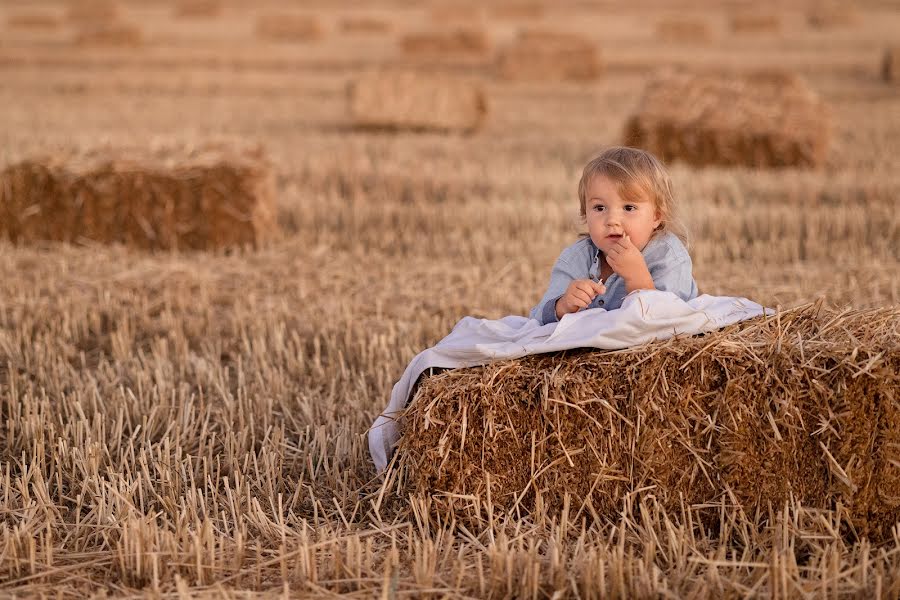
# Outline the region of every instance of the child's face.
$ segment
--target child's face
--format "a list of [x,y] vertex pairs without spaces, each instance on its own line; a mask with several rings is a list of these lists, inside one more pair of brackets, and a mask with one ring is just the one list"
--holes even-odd
[[627,200],[620,197],[616,183],[604,175],[596,175],[590,181],[587,187],[586,208],[586,220],[589,233],[595,245],[605,254],[625,232],[637,248],[643,250],[657,226],[661,223],[660,216],[654,202],[643,193],[639,199]]

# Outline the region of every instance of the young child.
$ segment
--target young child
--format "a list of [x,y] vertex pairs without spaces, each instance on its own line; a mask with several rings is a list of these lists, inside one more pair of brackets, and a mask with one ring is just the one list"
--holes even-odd
[[643,289],[654,289],[672,292],[684,300],[696,298],[698,290],[692,275],[692,262],[685,246],[686,234],[676,215],[676,207],[669,175],[658,159],[647,151],[627,147],[611,147],[590,160],[584,168],[578,189],[581,217],[588,230],[578,241],[563,250],[553,266],[547,291],[529,315],[544,324],[558,321],[566,314],[589,308],[617,309],[630,292]]

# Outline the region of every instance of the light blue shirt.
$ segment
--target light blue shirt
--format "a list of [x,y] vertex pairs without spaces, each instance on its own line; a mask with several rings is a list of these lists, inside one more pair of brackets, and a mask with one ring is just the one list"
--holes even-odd
[[[530,318],[539,320],[543,324],[557,322],[556,301],[564,294],[572,280],[589,278],[596,281],[600,268],[601,252],[587,235],[563,250],[552,268],[548,288],[540,302],[530,312]],[[698,289],[692,274],[692,262],[687,250],[679,238],[668,232],[652,238],[641,252],[657,290],[673,292],[685,301],[698,297]],[[609,310],[619,309],[627,293],[624,279],[614,272],[605,282],[606,294],[596,296],[588,308],[602,308]]]

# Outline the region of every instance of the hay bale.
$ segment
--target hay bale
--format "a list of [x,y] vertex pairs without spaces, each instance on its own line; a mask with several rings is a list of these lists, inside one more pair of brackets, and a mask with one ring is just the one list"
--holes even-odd
[[480,86],[468,80],[456,77],[425,74],[406,70],[376,70],[362,75],[348,85],[348,106],[349,118],[354,127],[363,128],[422,131],[427,130],[472,132],[481,126],[488,110],[485,94]]
[[102,148],[88,151],[71,150],[55,156],[31,158],[5,167],[0,173],[0,236],[19,242],[50,240],[69,242],[88,240],[104,243],[120,243],[144,249],[205,249],[258,243],[273,235],[276,230],[273,174],[261,148],[230,148],[219,144],[199,147],[165,146],[155,150]]
[[488,10],[491,17],[500,19],[517,20],[532,20],[544,18],[545,13],[544,6],[538,2],[510,2],[489,6]]
[[476,4],[456,3],[450,4],[439,4],[432,7],[430,11],[430,17],[432,21],[443,26],[449,23],[464,23],[468,24],[481,22],[484,17],[482,6]]
[[730,29],[736,33],[762,33],[775,32],[779,30],[781,26],[780,17],[776,14],[770,14],[754,12],[752,13],[744,13],[733,15],[730,20]]
[[476,28],[458,28],[445,31],[432,31],[411,33],[401,37],[400,44],[403,53],[411,57],[440,58],[452,58],[457,55],[480,57],[489,54],[492,48],[490,38],[484,30]]
[[281,42],[306,42],[319,40],[324,36],[324,30],[319,20],[314,15],[286,14],[269,14],[260,16],[257,20],[256,27],[257,36],[264,39]]
[[850,27],[857,24],[860,20],[859,11],[850,4],[842,3],[821,3],[812,7],[807,14],[807,21],[810,27],[817,29],[833,29],[837,28]]
[[420,380],[415,396],[401,420],[403,434],[398,447],[399,467],[412,492],[431,495],[439,509],[465,522],[484,518],[489,502],[503,509],[559,516],[570,494],[570,516],[615,520],[623,507],[623,496],[641,489],[654,496],[677,519],[684,504],[710,507],[700,512],[709,527],[718,522],[720,503],[739,506],[750,518],[765,519],[769,511],[795,499],[808,508],[831,510],[842,504],[855,530],[875,541],[889,540],[900,515],[900,307],[838,313],[816,303],[732,326],[710,334],[665,341],[623,351],[578,350],[502,361],[482,367],[447,371]]
[[77,23],[92,23],[113,21],[120,15],[116,3],[110,0],[75,0],[68,5],[67,16],[68,20]]
[[703,20],[685,17],[673,17],[660,20],[656,26],[656,36],[663,41],[682,44],[704,44],[709,43],[712,39],[712,34],[708,23]]
[[174,6],[174,15],[179,18],[211,18],[219,16],[222,13],[223,7],[221,0],[181,0]]
[[77,33],[74,42],[80,46],[102,46],[135,47],[142,44],[143,38],[141,31],[137,26],[125,23],[98,23],[83,26]]
[[829,113],[818,95],[799,77],[779,72],[762,72],[741,76],[664,71],[650,80],[638,107],[626,123],[624,135],[625,143],[645,148],[666,160],[679,159],[694,165],[742,165],[754,167],[800,166],[813,167],[823,164],[826,158],[830,134]]
[[892,47],[886,49],[883,55],[881,66],[881,73],[882,77],[885,82],[896,82],[900,81],[900,47]]
[[503,78],[514,80],[555,81],[583,81],[596,79],[603,70],[598,50],[591,40],[575,34],[553,31],[528,30],[520,33],[514,41],[502,50],[498,62],[498,71]]
[[386,33],[392,31],[392,26],[390,22],[373,17],[360,16],[358,17],[345,17],[339,20],[339,29],[346,33],[374,34],[375,33]]
[[7,25],[11,28],[20,29],[43,30],[54,30],[58,28],[60,24],[60,20],[54,15],[46,13],[35,12],[33,13],[18,13],[12,14],[7,17]]

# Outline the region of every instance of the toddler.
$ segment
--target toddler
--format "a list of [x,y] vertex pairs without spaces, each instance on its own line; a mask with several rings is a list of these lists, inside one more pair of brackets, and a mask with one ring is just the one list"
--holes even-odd
[[658,159],[649,152],[629,147],[611,147],[590,160],[584,168],[578,187],[581,219],[588,229],[578,241],[563,250],[553,266],[547,291],[529,315],[544,324],[558,321],[566,314],[589,308],[618,309],[627,295],[636,290],[653,289],[672,292],[684,300],[696,298],[698,290],[692,275],[692,262],[685,246],[687,234],[678,219],[669,175]]

